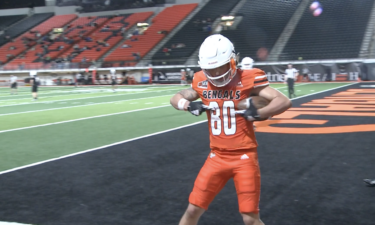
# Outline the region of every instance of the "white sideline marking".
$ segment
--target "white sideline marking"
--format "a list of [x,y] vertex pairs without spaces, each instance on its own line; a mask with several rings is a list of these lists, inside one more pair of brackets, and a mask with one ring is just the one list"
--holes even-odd
[[360,87],[375,87],[375,85],[360,85]]
[[162,131],[134,138],[106,145],[95,148],[90,149],[75,153],[51,159],[38,162],[23,166],[7,170],[0,172],[0,175],[18,170],[24,169],[30,167],[42,164],[49,162],[55,161],[66,158],[86,153],[102,149],[103,148],[110,147],[116,145],[125,143],[145,138],[157,135],[184,128],[207,122],[207,120],[203,120],[203,121],[193,123]]
[[[303,83],[301,84],[296,84],[294,87],[306,85],[309,85],[313,83]],[[289,86],[282,86],[284,87],[273,88],[276,89],[289,88],[287,87]]]
[[[137,100],[147,99],[161,97],[172,96],[170,95],[160,95],[162,96],[157,96],[141,98],[131,99],[114,101],[110,102],[92,103],[84,103],[84,105],[72,106],[63,107],[47,109],[39,110],[28,111],[18,112],[14,113],[0,114],[0,116],[14,115],[17,114],[28,113],[37,112],[54,110],[59,109],[63,109],[72,108],[89,106],[101,104],[107,104],[114,103],[121,104],[118,102],[123,102]],[[136,104],[139,102],[134,102],[136,103],[129,103],[132,104]]]
[[337,89],[344,87],[345,87],[356,84],[359,82],[355,82],[353,83],[352,83],[345,85],[329,89],[313,93],[309,94],[294,98],[290,99],[293,100],[298,99],[309,96],[322,93]]
[[30,224],[24,224],[13,222],[1,222],[0,220],[0,225],[32,225]]
[[[102,149],[103,148],[110,147],[116,145],[133,141],[164,133],[180,129],[202,123],[207,121],[208,120],[203,120],[205,121],[202,121],[174,128],[163,131],[158,132],[147,135],[142,136],[135,138],[126,140],[95,148],[90,149],[75,153],[47,160],[42,161],[27,165],[7,170],[0,172],[0,175],[23,169],[34,166],[42,164],[49,162],[56,161],[60,159],[62,159],[93,151]],[[317,93],[313,93],[306,95],[294,98],[292,100],[301,98],[333,90],[351,85],[356,84],[359,82],[355,82],[357,83],[352,83],[345,85],[318,92]]]
[[[41,103],[54,102],[69,101],[79,100],[84,99],[99,98],[106,97],[110,97],[126,95],[142,94],[155,93],[159,91],[151,91],[149,92],[143,92],[131,93],[123,94],[113,95],[99,96],[93,97],[79,98],[67,99],[57,100],[41,102],[34,102],[28,103],[30,102],[25,103],[21,103],[15,104],[4,105],[0,106],[1,107],[17,106],[20,105],[34,104]],[[160,91],[159,92],[169,91],[176,90],[181,90],[180,88],[178,89],[168,89]]]
[[0,220],[0,225],[32,225],[30,224],[22,223],[8,222],[1,222]]
[[34,128],[47,126],[60,124],[78,121],[96,118],[111,116],[115,115],[124,114],[141,111],[147,110],[160,108],[164,107],[168,107],[168,105],[163,105],[165,106],[160,106],[147,108],[134,110],[122,112],[107,114],[89,117],[82,118],[70,120],[56,122],[43,124],[39,125],[32,126],[26,127],[17,128],[13,129],[5,130],[0,131],[0,133],[4,133],[13,131],[29,129]]

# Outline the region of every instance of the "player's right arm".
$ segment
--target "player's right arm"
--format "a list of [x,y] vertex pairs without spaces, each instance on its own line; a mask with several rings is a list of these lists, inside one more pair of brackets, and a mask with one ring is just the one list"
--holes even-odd
[[188,88],[180,91],[173,96],[170,100],[170,104],[176,109],[178,110],[182,110],[187,111],[190,103],[193,101],[198,99],[199,98],[199,94],[192,88]]

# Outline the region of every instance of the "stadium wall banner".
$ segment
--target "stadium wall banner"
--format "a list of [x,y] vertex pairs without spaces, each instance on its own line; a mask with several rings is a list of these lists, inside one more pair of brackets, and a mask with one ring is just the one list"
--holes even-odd
[[[363,74],[363,63],[325,63],[323,64],[304,64],[294,65],[293,67],[297,69],[299,75],[304,75],[302,74],[307,73],[310,81],[322,82],[327,81],[357,81],[359,77],[364,76],[365,79],[365,74]],[[260,65],[255,67],[263,70],[267,75],[269,82],[284,82],[285,69],[286,70],[288,65]],[[374,65],[374,72],[375,70],[375,63]]]
[[[154,68],[152,74],[152,78],[153,82],[160,83],[177,83],[181,82],[181,71],[182,69],[186,70],[188,68],[186,67],[180,67],[178,68],[164,68],[160,69]],[[190,71],[186,74],[188,78],[189,77],[193,77],[194,73],[200,70],[200,68],[198,67],[189,67]]]

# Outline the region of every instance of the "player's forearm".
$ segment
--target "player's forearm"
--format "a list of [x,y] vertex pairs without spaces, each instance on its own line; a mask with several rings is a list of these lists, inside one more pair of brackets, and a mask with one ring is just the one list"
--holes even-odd
[[[170,103],[175,109],[180,110],[184,110],[186,111],[188,106],[190,102],[190,101],[186,100],[183,95],[182,95],[179,93],[175,94],[170,100]],[[184,98],[186,101],[183,101]],[[179,104],[180,102],[180,106]],[[184,102],[181,102],[182,101]]]
[[271,101],[266,107],[259,109],[258,110],[258,114],[259,114],[261,118],[266,118],[283,113],[285,111],[292,106],[292,105],[291,101],[285,96],[283,95],[279,95],[272,99]]
[[193,89],[191,88],[187,88],[189,89],[184,89],[180,91],[171,98],[170,102],[173,107],[179,110],[184,110],[186,111],[188,109],[189,103],[199,98],[199,94]]

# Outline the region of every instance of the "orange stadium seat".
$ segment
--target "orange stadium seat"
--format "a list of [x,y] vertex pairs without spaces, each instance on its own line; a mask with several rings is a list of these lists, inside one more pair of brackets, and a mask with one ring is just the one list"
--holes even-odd
[[[0,48],[0,61],[7,62],[11,59],[7,58],[8,53],[16,56],[23,52],[27,49],[35,45],[37,43],[34,41],[29,43],[27,46],[24,44],[22,39],[25,37],[30,38],[35,38],[34,34],[28,31],[19,37],[13,42],[9,42]],[[42,36],[50,32],[53,28],[60,27],[64,26],[73,20],[77,17],[75,14],[71,14],[67,15],[61,15],[55,16],[51,18],[37,26],[31,29],[31,31],[38,31]],[[20,64],[24,62],[31,62],[36,58],[32,55],[34,51],[31,51],[31,53],[27,52],[26,51],[25,58],[13,60],[12,64]],[[10,47],[14,47],[16,48],[10,51]]]
[[152,20],[152,24],[142,35],[138,35],[138,41],[127,40],[123,43],[133,46],[129,48],[123,48],[119,47],[108,56],[105,59],[106,62],[115,61],[134,61],[135,59],[132,53],[139,53],[140,57],[144,57],[151,49],[165,37],[165,34],[157,33],[160,31],[165,31],[170,32],[188,15],[197,7],[197,4],[187,4],[183,5],[176,5],[166,8],[161,12]]
[[[112,35],[112,30],[118,30],[122,28],[125,24],[116,24],[116,20],[117,21],[125,16],[119,16],[111,19],[104,23],[100,28],[90,35],[94,41],[88,42],[83,40],[78,43],[81,47],[88,46],[86,47],[92,48],[86,50],[82,52],[71,61],[74,62],[81,62],[85,57],[88,61],[97,60],[107,52],[115,45],[119,42],[123,40],[123,38],[119,32],[116,37]],[[140,13],[135,13],[126,18],[124,21],[127,25],[126,28],[129,28],[133,26],[138,22],[142,22],[148,19],[154,12],[142,12]],[[108,46],[102,46],[101,44],[99,47],[96,41],[100,40],[104,41],[110,45]],[[103,28],[110,25],[109,31],[104,31]],[[67,52],[69,54],[73,52],[73,48]],[[101,50],[97,51],[98,46]]]

